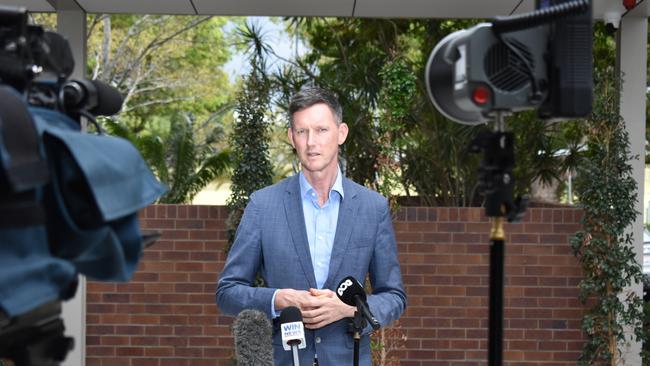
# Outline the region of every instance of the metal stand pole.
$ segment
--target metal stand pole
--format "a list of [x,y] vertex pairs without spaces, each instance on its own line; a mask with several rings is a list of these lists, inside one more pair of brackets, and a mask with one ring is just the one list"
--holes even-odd
[[514,161],[513,134],[505,131],[504,118],[507,112],[501,111],[494,111],[494,130],[481,132],[470,146],[472,152],[483,152],[484,156],[479,169],[479,189],[485,197],[485,214],[492,219],[493,225],[490,234],[489,307],[488,342],[488,366],[501,366],[503,351],[503,324],[505,236],[503,226],[504,218],[510,222],[517,221],[521,219],[526,208],[528,198],[522,197],[513,200],[514,177],[513,173]]
[[299,357],[298,346],[296,345],[294,345],[290,348],[292,348],[292,354],[293,366],[299,366],[300,364]]
[[354,346],[353,365],[355,366],[359,366],[359,359],[360,339],[360,334],[358,333],[356,333],[354,337]]
[[354,317],[350,319],[350,323],[348,325],[348,332],[352,335],[354,342],[353,362],[353,366],[359,366],[360,341],[363,330],[366,326],[367,322],[360,310],[362,306],[362,301],[359,296],[355,296],[356,307],[357,309],[354,313]]
[[353,362],[353,366],[359,366],[359,355],[360,345],[361,333],[366,324],[366,322],[362,315],[359,311],[355,311],[353,320],[351,325],[352,329],[354,343]]
[[493,222],[493,226],[490,241],[490,273],[489,296],[489,314],[488,337],[488,366],[502,366],[503,320],[504,256],[504,246],[505,242],[502,221],[502,217],[496,217]]

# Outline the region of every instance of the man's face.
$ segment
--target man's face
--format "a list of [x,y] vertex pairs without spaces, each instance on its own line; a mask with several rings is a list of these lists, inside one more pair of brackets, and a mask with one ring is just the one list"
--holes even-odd
[[293,128],[289,128],[288,132],[289,140],[297,152],[304,172],[315,172],[334,171],[337,164],[338,152],[338,146],[344,142],[347,136],[348,131],[348,127],[344,122],[337,126],[334,114],[326,104],[319,103],[294,113],[293,118]]

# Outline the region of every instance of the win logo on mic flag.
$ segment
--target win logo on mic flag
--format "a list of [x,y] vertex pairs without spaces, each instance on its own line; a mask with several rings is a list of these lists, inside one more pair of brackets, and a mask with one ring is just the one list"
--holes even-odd
[[284,350],[288,351],[291,350],[291,344],[297,344],[299,349],[303,349],[306,348],[305,336],[304,331],[304,326],[301,320],[297,322],[290,322],[281,324],[282,339]]

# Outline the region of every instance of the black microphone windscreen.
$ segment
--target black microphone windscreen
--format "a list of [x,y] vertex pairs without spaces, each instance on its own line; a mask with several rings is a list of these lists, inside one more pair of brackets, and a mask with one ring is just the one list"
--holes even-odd
[[97,94],[97,106],[93,108],[90,112],[96,115],[110,116],[118,113],[122,109],[123,98],[117,89],[104,82],[97,80],[91,80],[91,82],[95,87]]
[[366,301],[366,294],[364,289],[362,285],[353,276],[348,276],[341,281],[338,286],[336,291],[337,295],[341,301],[348,305],[352,306],[356,306],[355,296],[358,296],[362,301]]
[[257,310],[249,309],[239,313],[233,324],[233,333],[234,337],[237,362],[238,366],[273,366],[274,362],[272,342],[272,328],[269,319],[261,312]]
[[281,324],[283,324],[293,322],[302,322],[302,316],[299,308],[298,308],[294,306],[290,306],[282,310],[281,314],[279,318]]

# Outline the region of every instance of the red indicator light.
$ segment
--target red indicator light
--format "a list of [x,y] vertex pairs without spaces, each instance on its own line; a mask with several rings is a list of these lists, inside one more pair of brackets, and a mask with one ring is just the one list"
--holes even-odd
[[482,85],[479,85],[474,88],[472,95],[472,99],[475,103],[479,105],[483,105],[487,103],[489,101],[490,95],[490,90],[486,87]]
[[626,9],[626,10],[630,10],[634,8],[637,4],[636,5],[636,0],[623,0],[623,4]]

